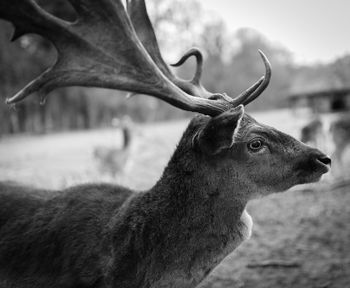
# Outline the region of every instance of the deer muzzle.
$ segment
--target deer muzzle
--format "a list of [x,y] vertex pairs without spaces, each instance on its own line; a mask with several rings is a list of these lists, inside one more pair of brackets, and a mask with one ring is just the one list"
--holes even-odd
[[305,153],[302,160],[296,165],[296,169],[298,177],[301,183],[305,183],[316,182],[320,179],[323,174],[327,173],[330,169],[331,163],[331,159],[326,155],[320,151],[316,149],[311,149],[313,150],[308,152],[305,158]]

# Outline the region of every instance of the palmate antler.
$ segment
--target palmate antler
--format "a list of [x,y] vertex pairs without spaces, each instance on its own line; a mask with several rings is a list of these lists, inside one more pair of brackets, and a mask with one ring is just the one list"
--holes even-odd
[[162,58],[153,28],[148,16],[144,0],[127,0],[127,12],[120,0],[68,0],[77,12],[77,20],[73,22],[68,22],[58,18],[45,11],[33,0],[0,0],[0,17],[13,23],[15,27],[14,40],[26,33],[36,33],[51,41],[58,51],[58,57],[55,64],[11,98],[7,99],[7,103],[17,103],[34,92],[38,92],[44,95],[57,87],[72,86],[86,86],[116,89],[151,95],[184,110],[192,111],[214,116],[240,104],[246,105],[260,95],[267,86],[271,76],[271,68],[266,56],[260,51],[266,70],[265,75],[249,88],[234,99],[230,98],[226,94],[210,93],[200,84],[203,62],[202,53],[197,49],[192,49],[183,56],[175,66],[179,66],[192,56],[196,57],[197,65],[195,76],[190,82],[177,78],[171,71]]

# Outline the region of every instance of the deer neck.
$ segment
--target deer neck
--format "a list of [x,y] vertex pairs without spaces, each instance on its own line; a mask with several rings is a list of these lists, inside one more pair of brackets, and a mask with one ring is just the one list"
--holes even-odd
[[[250,236],[251,219],[245,210],[246,200],[241,197],[235,197],[235,189],[241,188],[225,185],[218,179],[214,179],[208,175],[207,171],[199,169],[193,169],[176,161],[175,163],[170,162],[163,175],[156,185],[149,191],[143,195],[147,201],[143,201],[151,212],[151,221],[157,220],[157,225],[148,224],[147,227],[157,232],[149,232],[153,239],[160,239],[159,243],[151,246],[156,247],[163,247],[166,242],[165,249],[158,252],[162,259],[168,260],[162,267],[174,266],[163,272],[164,277],[153,287],[161,286],[170,279],[174,279],[176,272],[181,280],[189,277],[188,281],[192,283],[198,283],[217,265],[228,255]],[[194,287],[186,284],[181,282],[180,287]],[[158,257],[153,263],[159,263]],[[190,257],[190,265],[187,263]]]
[[[111,269],[114,280],[118,278],[117,267],[125,263],[125,259],[130,259],[127,269],[135,269],[139,271],[150,271],[158,275],[163,275],[150,287],[170,287],[170,283],[176,282],[178,287],[194,287],[217,265],[246,239],[250,217],[245,211],[246,200],[239,196],[241,187],[237,185],[223,185],[223,179],[216,179],[206,170],[205,165],[196,165],[196,159],[188,159],[186,161],[176,158],[177,152],[169,163],[162,176],[155,186],[146,192],[138,193],[131,197],[118,214],[113,225],[113,246],[115,250],[115,255],[122,255],[115,262]],[[146,272],[143,276],[146,280],[148,276]]]
[[166,207],[158,206],[167,217],[181,218],[186,217],[192,221],[185,221],[189,226],[196,225],[210,229],[221,229],[235,233],[233,230],[240,229],[243,213],[248,200],[246,197],[242,196],[245,189],[244,185],[238,181],[227,181],[227,174],[217,178],[218,173],[213,173],[212,168],[201,165],[195,157],[192,160],[185,157],[176,157],[176,152],[165,170],[161,178],[153,188],[148,193],[164,203],[169,203]]

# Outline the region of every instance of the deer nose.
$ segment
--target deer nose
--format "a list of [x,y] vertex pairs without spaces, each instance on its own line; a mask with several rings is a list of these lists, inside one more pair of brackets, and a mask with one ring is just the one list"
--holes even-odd
[[332,166],[331,165],[331,158],[329,158],[329,157],[325,155],[320,155],[322,156],[318,156],[317,159],[317,160],[326,165]]

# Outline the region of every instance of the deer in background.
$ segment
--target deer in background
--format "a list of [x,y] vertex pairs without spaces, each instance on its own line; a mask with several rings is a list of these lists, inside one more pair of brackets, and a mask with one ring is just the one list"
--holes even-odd
[[113,177],[125,171],[130,154],[131,150],[132,133],[131,122],[131,118],[125,116],[120,120],[116,118],[112,120],[112,126],[120,131],[121,136],[122,140],[122,147],[116,147],[115,145],[109,146],[96,146],[93,152],[93,155],[98,164],[99,168],[101,172],[110,174]]
[[334,145],[334,156],[337,170],[336,172],[337,176],[346,177],[348,180],[350,176],[349,167],[346,167],[346,164],[349,163],[349,159],[345,159],[345,153],[348,148],[350,148],[350,119],[349,115],[344,115],[331,123],[330,130],[332,138]]
[[69,0],[77,13],[77,20],[71,24],[47,13],[33,1],[25,0],[0,1],[0,17],[13,22],[16,28],[14,39],[26,32],[37,33],[51,40],[58,49],[58,59],[55,65],[7,101],[14,104],[35,91],[46,92],[57,87],[75,85],[104,87],[151,95],[179,108],[200,113],[189,124],[161,177],[150,190],[137,192],[117,185],[99,184],[82,185],[59,191],[48,191],[7,183],[0,183],[0,287],[111,287],[136,288],[174,287],[189,288],[196,287],[224,258],[235,250],[251,234],[252,220],[245,208],[250,199],[286,190],[294,185],[318,181],[329,169],[330,160],[326,155],[271,127],[259,123],[244,112],[244,107],[258,97],[268,85],[271,74],[270,64],[264,54],[260,52],[265,66],[265,75],[234,99],[224,94],[208,92],[200,83],[203,60],[199,49],[193,49],[186,53],[176,65],[180,65],[192,55],[198,60],[195,75],[190,82],[176,77],[167,66],[160,54],[155,35],[147,14],[144,0],[127,1],[126,11],[120,0]]
[[313,145],[317,147],[320,147],[322,140],[324,141],[323,123],[319,117],[316,117],[301,128],[301,134],[300,138],[302,143]]

